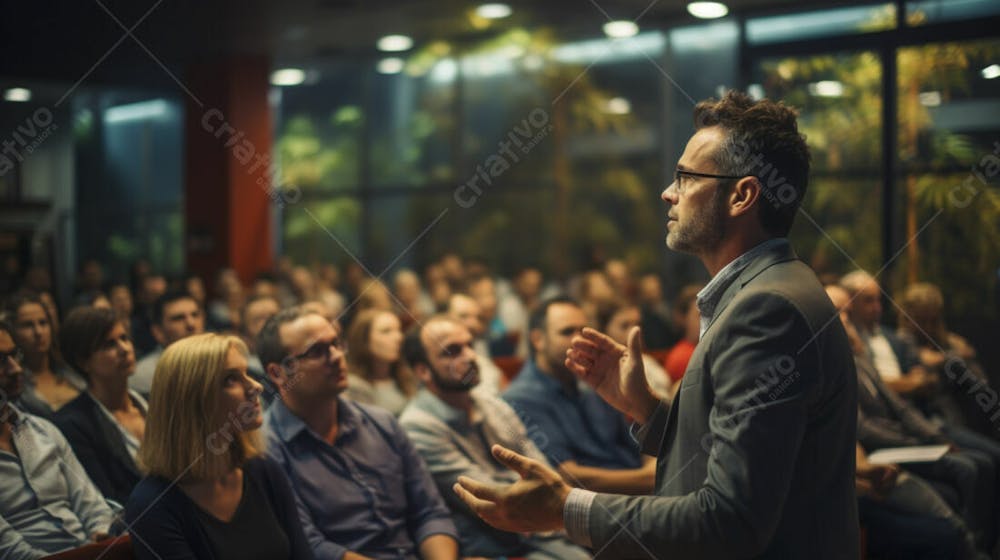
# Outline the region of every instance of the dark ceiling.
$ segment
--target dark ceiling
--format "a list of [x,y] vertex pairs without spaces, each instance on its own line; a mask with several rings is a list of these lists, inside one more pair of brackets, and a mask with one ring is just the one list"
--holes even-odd
[[[18,81],[70,83],[136,85],[173,87],[161,64],[180,76],[188,64],[232,53],[268,55],[276,64],[297,64],[343,56],[375,56],[374,43],[379,36],[393,32],[411,35],[419,44],[436,38],[460,44],[486,38],[513,27],[531,29],[554,27],[564,37],[595,36],[607,18],[638,19],[640,27],[655,28],[694,22],[685,10],[686,2],[661,0],[549,0],[542,2],[510,1],[514,15],[480,29],[474,25],[470,14],[478,3],[465,0],[288,0],[283,2],[260,0],[100,0],[4,1],[0,30],[7,47],[0,63],[0,76]],[[772,9],[799,3],[788,0],[728,0],[734,13]],[[125,33],[131,28],[134,39]]]

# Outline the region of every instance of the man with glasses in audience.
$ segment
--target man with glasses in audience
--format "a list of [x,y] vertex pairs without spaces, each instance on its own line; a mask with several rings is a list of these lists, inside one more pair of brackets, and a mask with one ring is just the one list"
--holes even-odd
[[813,271],[798,259],[786,238],[806,191],[810,157],[794,111],[782,104],[731,91],[720,100],[698,103],[694,113],[696,130],[679,160],[673,182],[660,197],[669,204],[666,243],[672,249],[697,255],[713,278],[696,298],[702,322],[700,339],[672,404],[660,402],[647,384],[642,366],[639,328],[633,328],[625,346],[589,328],[574,338],[565,364],[618,410],[633,417],[639,426],[635,433],[645,452],[658,458],[654,495],[632,496],[596,493],[571,486],[547,466],[498,446],[493,455],[522,475],[518,482],[505,486],[461,478],[455,489],[486,522],[510,531],[566,529],[573,541],[592,547],[603,558],[858,558],[859,548],[857,503],[854,494],[857,386],[851,353],[843,326]]
[[20,410],[14,405],[24,386],[21,353],[14,343],[11,326],[0,320],[0,550],[2,558],[16,560],[38,559],[60,551],[78,547],[106,537],[114,517],[114,512],[88,477],[59,430],[48,421]]
[[270,318],[258,335],[257,348],[264,369],[282,397],[275,400],[266,415],[268,454],[284,468],[295,491],[303,527],[317,560],[330,560],[366,558],[442,560],[455,560],[458,554],[457,533],[448,510],[421,458],[392,414],[379,408],[349,401],[339,396],[347,387],[346,361],[340,333],[322,315],[291,307]]

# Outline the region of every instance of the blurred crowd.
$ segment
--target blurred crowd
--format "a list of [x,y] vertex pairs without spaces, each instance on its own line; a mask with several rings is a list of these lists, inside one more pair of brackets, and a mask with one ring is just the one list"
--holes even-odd
[[[303,519],[305,541],[316,557],[324,557],[325,543],[337,541],[335,558],[346,550],[365,549],[374,558],[387,547],[421,548],[433,535],[455,539],[464,556],[524,555],[534,558],[588,557],[568,541],[541,535],[533,541],[495,534],[450,497],[450,488],[466,463],[502,482],[507,476],[488,461],[490,441],[516,447],[509,433],[521,434],[522,452],[537,455],[583,486],[603,491],[640,494],[651,491],[656,465],[641,456],[628,434],[628,421],[575,380],[562,362],[572,336],[588,326],[625,345],[631,329],[640,325],[645,352],[642,358],[649,386],[667,404],[674,399],[701,331],[697,284],[667,295],[658,274],[638,274],[617,258],[558,283],[531,266],[502,277],[481,261],[449,253],[419,271],[401,269],[385,280],[368,276],[359,264],[302,266],[282,257],[275,268],[244,283],[232,269],[218,270],[208,286],[199,275],[168,277],[137,261],[128,279],[106,279],[101,263],[87,260],[80,269],[72,302],[56,303],[52,274],[37,266],[18,278],[6,278],[0,343],[3,362],[4,452],[16,449],[17,426],[35,425],[35,452],[70,445],[88,482],[74,481],[70,490],[109,500],[110,506],[54,494],[46,498],[65,502],[61,522],[37,513],[43,499],[25,472],[47,457],[24,452],[0,471],[0,476],[27,480],[0,492],[0,546],[23,551],[24,559],[78,545],[113,532],[113,513],[136,496],[138,483],[156,470],[142,446],[149,441],[158,402],[164,402],[170,367],[183,344],[216,333],[245,356],[245,389],[275,423],[268,437],[287,429],[309,409],[308,382],[285,384],[277,368],[289,361],[320,360],[327,374],[347,379],[329,398],[368,420],[389,443],[388,449],[365,443],[357,453],[375,465],[396,454],[418,453],[434,484],[431,497],[410,495],[413,479],[404,482],[411,503],[394,504],[401,510],[444,508],[448,522],[407,544],[388,534],[374,539],[364,531],[388,531],[377,505],[360,506],[350,534],[330,520]],[[916,283],[895,296],[901,312],[896,327],[883,324],[883,289],[875,278],[861,270],[828,280],[827,290],[851,343],[858,375],[857,493],[868,548],[875,557],[980,558],[996,546],[1000,508],[1000,404],[971,343],[947,328],[944,295],[934,284]],[[866,456],[880,448],[943,444],[948,450],[938,461],[901,464],[871,463]],[[299,493],[317,475],[282,461],[300,515],[310,500]],[[479,421],[463,428],[454,423],[455,409]],[[268,455],[285,453],[291,441],[268,442]],[[457,445],[433,430],[442,418]],[[466,458],[450,447],[480,449]],[[312,333],[297,343],[292,328]],[[254,431],[253,421],[237,428]]]

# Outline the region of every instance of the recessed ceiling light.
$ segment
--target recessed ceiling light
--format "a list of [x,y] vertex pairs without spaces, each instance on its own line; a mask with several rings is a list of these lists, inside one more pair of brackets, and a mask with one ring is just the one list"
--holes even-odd
[[626,20],[618,20],[605,23],[602,28],[605,35],[611,38],[625,38],[635,36],[638,32],[638,25],[632,21]]
[[704,19],[714,19],[726,16],[729,12],[728,8],[725,4],[718,2],[700,2],[690,2],[687,6],[688,13],[697,18]]
[[379,39],[377,43],[377,47],[380,51],[389,52],[397,52],[409,50],[413,46],[413,41],[409,36],[403,35],[388,35]]
[[608,100],[604,108],[605,113],[616,115],[624,115],[631,112],[631,105],[629,101],[622,97],[615,97]]
[[382,74],[396,74],[401,72],[405,66],[405,61],[400,58],[393,57],[391,58],[386,58],[379,61],[376,67],[377,71]]
[[844,87],[841,82],[832,80],[831,79],[808,84],[808,90],[811,95],[821,97],[841,97],[844,92]]
[[30,89],[20,87],[8,88],[4,93],[4,98],[6,101],[17,102],[25,102],[30,101],[32,97],[32,93]]
[[512,9],[508,4],[500,3],[486,3],[477,7],[475,11],[476,15],[485,19],[500,19],[508,17],[512,13]]
[[1000,77],[1000,64],[993,64],[986,67],[981,70],[981,75],[986,79],[994,79]]
[[270,79],[271,85],[280,86],[293,86],[302,84],[306,78],[306,74],[303,70],[296,68],[285,68],[274,71],[271,75]]

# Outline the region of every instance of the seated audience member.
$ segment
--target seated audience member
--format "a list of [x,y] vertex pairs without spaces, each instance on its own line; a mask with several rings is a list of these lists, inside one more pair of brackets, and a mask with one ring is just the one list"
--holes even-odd
[[161,357],[153,383],[146,434],[138,456],[148,475],[136,486],[125,509],[136,557],[140,560],[170,558],[260,559],[264,560],[313,558],[296,513],[295,499],[280,468],[262,455],[263,447],[259,431],[263,421],[259,396],[262,388],[247,373],[246,347],[237,337],[209,334],[191,336],[168,347]]
[[78,396],[85,387],[85,381],[63,363],[59,352],[52,315],[38,296],[30,293],[20,293],[8,302],[7,310],[14,329],[15,342],[24,354],[24,374],[25,388],[21,395],[19,405],[27,412],[50,419],[57,410]]
[[111,306],[116,315],[117,320],[123,323],[130,335],[132,334],[132,327],[131,323],[134,307],[132,295],[130,290],[126,284],[119,283],[110,285],[108,295]]
[[481,309],[476,300],[464,294],[453,294],[449,300],[447,311],[447,315],[465,326],[473,337],[473,348],[476,354],[476,361],[480,377],[479,389],[495,394],[499,394],[503,381],[503,373],[493,361],[489,351],[489,345],[485,338],[486,333],[484,324],[481,317]]
[[527,436],[526,430],[512,409],[500,399],[478,389],[480,378],[472,336],[461,323],[449,317],[437,316],[408,332],[405,345],[407,362],[424,385],[399,419],[413,444],[426,462],[442,495],[452,511],[461,541],[461,551],[464,556],[499,557],[517,556],[537,560],[590,559],[589,553],[558,535],[510,533],[492,528],[478,517],[452,490],[459,476],[467,476],[480,481],[508,484],[517,481],[518,475],[498,463],[491,455],[491,445],[498,444],[545,463],[545,458]]
[[988,556],[977,550],[974,536],[963,522],[928,484],[919,478],[900,471],[898,465],[869,463],[862,447],[858,445],[856,451],[856,474],[855,481],[861,525],[867,529],[866,550],[870,556],[881,559],[942,559],[988,560]]
[[82,305],[88,307],[103,309],[111,309],[112,307],[109,298],[102,292],[98,291],[96,292],[88,292],[85,298],[82,299]]
[[531,315],[529,330],[532,355],[502,396],[517,413],[532,439],[545,454],[550,463],[557,466],[571,484],[596,491],[635,494],[652,492],[655,475],[655,460],[642,458],[637,445],[630,435],[624,417],[566,367],[566,353],[572,338],[587,325],[585,314],[576,302],[567,298],[555,298],[544,301]]
[[366,310],[373,309],[395,312],[396,306],[391,293],[386,285],[378,279],[372,278],[368,278],[361,281],[361,290],[358,294],[356,303],[353,310],[356,314]]
[[189,292],[198,304],[199,309],[207,310],[205,320],[210,330],[220,332],[230,331],[238,329],[239,313],[244,297],[244,290],[235,270],[226,267],[218,272],[215,285],[215,296],[206,307],[204,293],[200,299],[196,294]]
[[157,342],[152,332],[152,318],[154,305],[159,298],[167,292],[167,282],[165,277],[159,274],[141,273],[143,267],[141,261],[133,266],[133,283],[136,297],[132,322],[132,333],[134,345],[138,356],[140,357],[153,351],[157,348]]
[[913,348],[896,337],[891,331],[880,324],[882,316],[881,290],[876,279],[863,270],[857,270],[844,276],[839,285],[848,292],[850,299],[848,314],[863,342],[874,366],[885,383],[893,390],[907,398],[915,399],[929,395],[937,384],[937,378],[921,366]]
[[939,287],[929,283],[917,283],[908,287],[898,302],[901,309],[898,319],[897,335],[900,339],[916,348],[920,362],[929,371],[936,373],[943,382],[940,390],[936,392],[931,408],[940,412],[949,425],[964,426],[983,434],[997,435],[999,424],[990,421],[989,415],[994,413],[995,408],[983,407],[976,396],[996,390],[989,387],[989,379],[977,358],[976,351],[966,339],[948,330],[944,320],[944,298]]
[[[641,324],[641,313],[638,305],[626,303],[619,303],[603,310],[599,313],[597,327],[617,342],[623,345],[627,344],[628,335],[632,328]],[[664,368],[651,355],[643,354],[642,359],[648,384],[655,394],[661,400],[670,402],[674,393],[671,380]]]
[[479,304],[481,311],[481,317],[485,326],[486,332],[485,336],[489,344],[490,355],[494,357],[514,355],[517,345],[517,338],[514,334],[509,335],[507,327],[503,322],[498,312],[498,299],[496,287],[496,283],[492,277],[487,275],[481,275],[469,279],[467,287],[467,294]]
[[136,362],[130,338],[124,326],[111,310],[80,308],[71,312],[64,322],[60,335],[64,356],[71,367],[87,380],[89,388],[55,414],[55,422],[69,442],[88,475],[105,497],[124,505],[142,475],[134,461],[146,427],[147,403],[139,394],[128,389],[128,378],[134,371]]
[[251,295],[246,301],[241,309],[240,315],[241,335],[249,350],[248,361],[248,370],[250,374],[263,388],[261,399],[266,409],[277,395],[276,390],[268,378],[257,354],[256,343],[256,338],[266,321],[272,317],[280,311],[280,305],[275,297],[263,295]]
[[268,454],[284,468],[297,497],[302,524],[315,557],[320,560],[375,558],[456,559],[458,549],[456,529],[425,465],[393,415],[381,408],[349,401],[340,397],[347,387],[347,367],[340,335],[326,319],[296,307],[280,312],[265,325],[258,338],[258,348],[267,373],[280,391],[281,399],[276,399],[266,414]]
[[498,315],[510,334],[517,336],[518,340],[516,355],[523,358],[527,358],[528,352],[527,334],[529,313],[539,304],[543,286],[543,277],[541,271],[534,267],[525,267],[518,270],[512,280],[512,290],[501,298],[498,305]]
[[130,378],[129,387],[145,396],[149,396],[157,363],[165,348],[177,341],[186,337],[203,333],[205,329],[205,319],[202,309],[189,293],[176,291],[163,294],[154,302],[152,310],[152,332],[160,346],[137,362],[135,374]]
[[588,326],[598,324],[600,311],[616,305],[618,297],[610,281],[604,272],[600,270],[589,270],[582,275],[579,285],[579,304],[584,313],[587,320]]
[[640,307],[642,317],[641,326],[644,344],[650,349],[669,349],[677,343],[680,337],[680,331],[671,320],[671,312],[664,299],[662,285],[660,278],[657,274],[648,273],[641,276],[637,284],[637,301]]
[[320,266],[317,274],[316,299],[323,302],[331,309],[334,316],[339,316],[344,312],[347,305],[347,302],[343,294],[339,291],[340,279],[340,272],[336,265],[327,263]]
[[405,332],[413,323],[418,323],[433,313],[433,305],[428,297],[423,291],[419,276],[410,269],[402,269],[394,276],[393,283],[396,302],[400,307],[399,316]]
[[447,279],[442,266],[437,263],[432,263],[425,268],[424,273],[424,284],[435,310],[438,311],[445,309],[450,296],[455,292]]
[[[912,405],[893,392],[878,374],[867,353],[864,344],[845,311],[850,305],[850,294],[835,284],[825,288],[830,299],[838,310],[853,352],[858,382],[858,442],[869,452],[880,448],[943,444],[954,445],[953,440],[938,426],[929,421]],[[947,489],[957,494],[962,514],[972,528],[981,532],[986,539],[991,541],[996,512],[992,511],[995,503],[996,484],[995,477],[997,465],[989,455],[978,450],[955,448],[935,462],[907,464],[907,470],[932,482],[945,485]]]
[[368,309],[357,314],[347,332],[348,389],[345,396],[353,401],[383,408],[398,417],[416,390],[412,376],[402,360],[403,335],[399,318],[393,312],[374,309]]
[[114,517],[114,513],[84,471],[64,437],[54,425],[42,418],[22,411],[14,404],[25,385],[20,349],[15,345],[12,326],[0,320],[0,392],[5,398],[0,401],[0,557],[15,560],[35,560],[60,551],[81,546],[105,538]]
[[701,318],[697,303],[697,295],[702,289],[702,285],[690,285],[684,287],[675,302],[673,313],[674,317],[674,324],[682,330],[683,336],[668,352],[664,366],[672,380],[679,383],[683,376],[700,337]]

